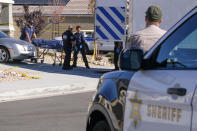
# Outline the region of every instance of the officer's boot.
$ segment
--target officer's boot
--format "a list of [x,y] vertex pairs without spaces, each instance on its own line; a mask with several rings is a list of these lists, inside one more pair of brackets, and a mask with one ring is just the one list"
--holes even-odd
[[87,69],[91,69],[90,68],[88,64],[88,62],[86,62],[85,65]]

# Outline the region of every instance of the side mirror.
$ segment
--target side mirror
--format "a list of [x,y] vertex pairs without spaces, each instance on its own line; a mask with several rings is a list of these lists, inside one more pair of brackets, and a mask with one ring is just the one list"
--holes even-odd
[[142,64],[143,58],[143,54],[144,54],[142,49],[135,47],[130,48],[132,49],[127,49],[123,50],[119,57],[120,57],[119,60],[119,66],[121,70],[129,70],[136,71],[140,69]]

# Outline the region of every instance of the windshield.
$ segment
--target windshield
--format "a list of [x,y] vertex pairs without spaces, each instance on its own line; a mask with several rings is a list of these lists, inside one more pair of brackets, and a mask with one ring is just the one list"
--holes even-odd
[[85,37],[92,38],[93,36],[93,32],[86,32]]
[[81,31],[84,35],[84,37],[89,38],[93,38],[94,31],[93,33],[93,31],[89,31],[83,30]]
[[8,35],[1,31],[0,32],[0,38],[7,38],[8,36]]

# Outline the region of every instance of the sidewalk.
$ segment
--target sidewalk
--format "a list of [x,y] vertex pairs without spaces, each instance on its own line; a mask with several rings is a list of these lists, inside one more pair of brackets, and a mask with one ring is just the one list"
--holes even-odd
[[5,64],[0,64],[0,71],[17,66],[18,68],[13,70],[17,70],[21,72],[31,72],[31,74],[35,77],[40,77],[40,79],[21,80],[17,81],[0,82],[0,102],[27,98],[40,97],[54,95],[59,95],[72,92],[88,91],[92,91],[96,90],[96,88],[99,78],[102,74],[96,73],[97,70],[104,70],[100,68],[87,69],[82,67],[74,68],[76,69],[68,71],[64,71],[58,66],[53,67],[53,66],[46,64],[41,64],[21,63],[11,63],[4,65]]

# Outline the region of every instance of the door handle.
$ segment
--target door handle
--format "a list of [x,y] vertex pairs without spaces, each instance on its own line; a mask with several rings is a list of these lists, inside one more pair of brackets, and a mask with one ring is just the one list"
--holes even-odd
[[187,92],[188,91],[184,88],[168,88],[167,93],[173,95],[173,94],[176,95],[181,96],[185,96]]

